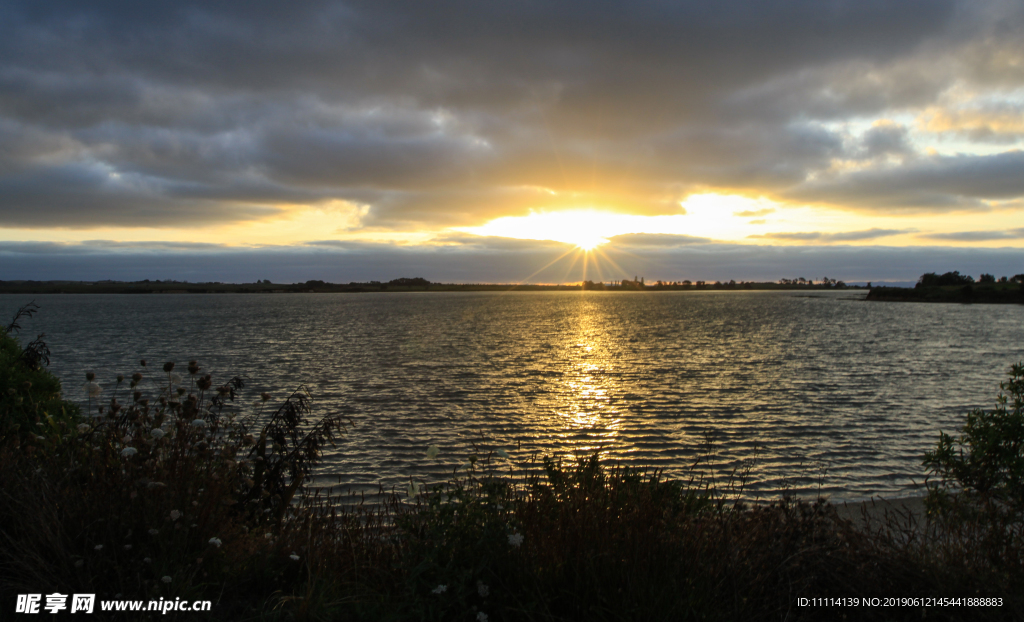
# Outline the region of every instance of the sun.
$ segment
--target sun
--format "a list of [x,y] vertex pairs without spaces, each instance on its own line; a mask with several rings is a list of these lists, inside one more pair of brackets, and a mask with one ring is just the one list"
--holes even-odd
[[598,236],[594,236],[592,237],[582,238],[574,242],[578,248],[588,252],[593,250],[599,246],[608,242],[608,239]]
[[489,235],[523,239],[550,240],[572,244],[585,251],[590,251],[609,241],[607,236],[614,235],[620,228],[608,220],[621,216],[595,210],[583,209],[562,211],[533,213],[525,217],[504,217],[493,220],[480,227],[460,228],[459,230],[478,235]]

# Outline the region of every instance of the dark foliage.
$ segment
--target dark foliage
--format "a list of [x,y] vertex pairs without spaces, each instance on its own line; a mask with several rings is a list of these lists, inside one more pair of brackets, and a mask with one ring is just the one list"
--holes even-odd
[[917,287],[932,287],[958,285],[969,285],[975,282],[972,276],[966,275],[961,275],[957,270],[939,275],[933,272],[924,274],[918,280]]

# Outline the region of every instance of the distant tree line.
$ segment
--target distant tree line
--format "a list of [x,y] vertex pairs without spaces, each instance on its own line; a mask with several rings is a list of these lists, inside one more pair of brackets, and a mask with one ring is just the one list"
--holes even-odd
[[[964,286],[973,285],[976,281],[972,276],[960,274],[959,271],[951,271],[940,275],[934,272],[926,273],[920,277],[915,287]],[[993,275],[988,273],[982,273],[976,283],[987,284],[1015,282],[1024,284],[1024,274],[1017,274],[1010,278],[1003,276],[998,279]]]

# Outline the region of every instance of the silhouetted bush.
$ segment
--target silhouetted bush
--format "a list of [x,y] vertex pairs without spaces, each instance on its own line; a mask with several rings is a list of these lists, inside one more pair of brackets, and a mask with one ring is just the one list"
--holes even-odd
[[44,368],[49,364],[49,350],[41,334],[23,348],[14,336],[20,329],[19,321],[24,317],[30,317],[38,307],[31,303],[20,309],[6,328],[0,328],[0,446],[16,436],[17,442],[37,445],[59,437],[75,419],[79,411],[78,406],[61,398],[61,382]]
[[928,273],[921,275],[916,286],[921,287],[950,286],[961,285],[969,285],[974,283],[973,277],[966,275],[961,275],[957,270],[939,275],[935,273]]
[[967,414],[965,423],[955,436],[941,432],[936,449],[926,454],[924,464],[937,479],[930,483],[928,502],[935,515],[953,529],[970,531],[985,554],[1005,564],[1021,565],[1024,561],[1024,365],[1016,364],[1011,367],[1008,380],[1001,385],[995,408],[991,410],[975,409]]

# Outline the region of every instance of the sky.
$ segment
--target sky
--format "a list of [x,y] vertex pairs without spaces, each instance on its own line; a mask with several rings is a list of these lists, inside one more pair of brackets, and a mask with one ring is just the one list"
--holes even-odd
[[360,281],[420,276],[436,282],[571,282],[581,280],[771,280],[797,278],[911,282],[924,272],[1024,274],[1024,2],[997,0],[802,0],[478,2],[365,1],[245,2],[0,1],[0,279],[50,280]]

